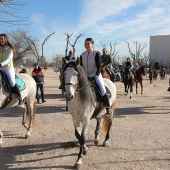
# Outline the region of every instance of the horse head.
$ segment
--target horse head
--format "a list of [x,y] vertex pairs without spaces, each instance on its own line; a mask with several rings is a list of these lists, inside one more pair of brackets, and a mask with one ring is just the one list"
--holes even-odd
[[64,57],[63,59],[63,63],[65,66],[63,72],[63,76],[65,87],[65,96],[68,101],[71,101],[74,97],[75,92],[78,88],[79,80],[79,74],[80,76],[78,67],[80,64],[80,60],[78,57],[76,61],[70,61],[68,62]]

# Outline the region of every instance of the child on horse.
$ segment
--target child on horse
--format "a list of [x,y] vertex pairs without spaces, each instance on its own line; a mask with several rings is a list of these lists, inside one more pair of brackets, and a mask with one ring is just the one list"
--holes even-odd
[[84,46],[85,44],[86,51],[81,54],[80,59],[80,64],[83,68],[85,73],[88,78],[91,78],[91,80],[96,82],[98,85],[100,89],[100,91],[102,95],[103,102],[105,105],[107,113],[105,114],[112,114],[110,107],[109,99],[106,93],[105,84],[104,86],[104,81],[101,74],[101,57],[100,52],[93,49],[93,46],[94,42],[92,38],[86,38]]
[[14,47],[6,34],[0,34],[0,70],[4,73],[5,73],[8,79],[9,83],[11,87],[11,91],[17,95],[19,101],[19,105],[22,105],[23,103],[23,101],[18,87],[15,81],[15,72],[13,64],[13,58],[17,57],[16,56],[16,51]]

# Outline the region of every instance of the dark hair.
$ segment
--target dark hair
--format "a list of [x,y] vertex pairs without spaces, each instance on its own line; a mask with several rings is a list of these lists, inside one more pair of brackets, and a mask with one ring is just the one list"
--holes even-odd
[[14,55],[13,55],[15,59],[16,55],[16,51],[14,47],[6,34],[0,34],[0,36],[3,36],[4,37],[6,41],[8,46],[12,48]]
[[89,41],[93,44],[94,44],[94,40],[91,38],[86,38],[85,41]]

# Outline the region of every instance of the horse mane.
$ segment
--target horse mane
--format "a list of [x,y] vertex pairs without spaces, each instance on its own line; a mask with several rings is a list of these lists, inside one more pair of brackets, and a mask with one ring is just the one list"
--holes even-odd
[[83,102],[93,102],[93,104],[95,100],[95,96],[93,90],[92,92],[91,83],[92,82],[88,81],[88,79],[84,72],[83,68],[79,65],[76,67],[78,68],[79,76],[79,89],[81,89],[80,92],[80,100]]
[[94,102],[95,100],[95,95],[92,95],[95,93],[92,91],[91,84],[88,80],[87,76],[86,76],[82,67],[80,66],[82,65],[76,65],[78,64],[74,61],[70,61],[64,66],[63,73],[67,68],[68,67],[72,67],[77,71],[79,75],[78,74],[79,83],[79,87],[77,87],[81,90],[79,90],[80,100],[83,102]]

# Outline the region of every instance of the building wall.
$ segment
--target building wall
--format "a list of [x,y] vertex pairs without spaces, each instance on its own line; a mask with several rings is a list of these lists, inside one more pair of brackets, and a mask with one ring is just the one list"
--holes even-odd
[[[150,52],[151,56],[155,54],[156,52],[157,58],[156,56],[156,61],[154,61],[159,63],[159,66],[164,66],[169,67],[170,61],[170,35],[159,35],[157,36],[150,36]],[[153,57],[154,59],[154,56]]]

